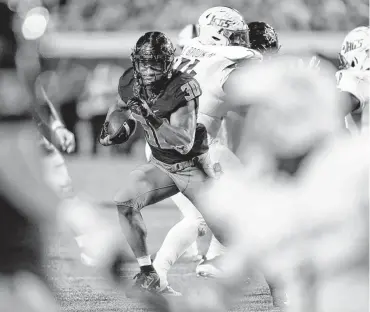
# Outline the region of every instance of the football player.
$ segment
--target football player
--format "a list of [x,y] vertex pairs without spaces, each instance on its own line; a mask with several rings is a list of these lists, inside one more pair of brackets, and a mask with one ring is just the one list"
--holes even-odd
[[[41,63],[36,44],[38,39],[32,40],[26,40],[19,35],[19,47],[17,51],[17,70],[28,95],[30,99],[32,116],[38,128],[44,177],[49,186],[61,198],[58,219],[66,223],[74,232],[77,243],[81,249],[81,260],[89,259],[92,255],[104,270],[111,269],[109,262],[112,254],[117,254],[115,234],[111,227],[105,224],[97,211],[89,202],[78,197],[73,189],[71,180],[63,156],[59,150],[69,153],[75,149],[75,139],[73,133],[67,130],[57,113],[47,94],[49,88],[52,84],[51,79],[46,82],[41,71]],[[98,237],[106,242],[101,244],[85,244],[91,240],[93,234],[96,242]],[[18,23],[26,23],[19,15]],[[101,252],[102,248],[108,246],[105,251]]]
[[[180,44],[187,44],[181,54],[174,63],[174,67],[199,79],[203,92],[200,98],[198,120],[206,126],[211,144],[213,157],[218,160],[218,152],[224,156],[225,165],[239,162],[225,146],[224,133],[220,131],[223,119],[230,109],[223,98],[224,94],[224,84],[230,73],[234,70],[237,63],[247,59],[261,59],[261,55],[256,51],[248,49],[248,28],[242,16],[236,10],[225,7],[216,7],[208,10],[202,14],[196,27],[188,26],[182,32]],[[181,194],[171,197],[185,217],[170,230],[155,258],[154,265],[164,281],[171,266],[184,252],[188,246],[195,242],[198,236],[205,234],[205,224],[203,218],[189,200]],[[222,253],[225,248],[213,237],[207,256],[212,258]],[[197,33],[201,34],[197,38],[184,40],[185,34],[192,35]],[[216,24],[221,20],[231,25],[221,27]],[[147,158],[149,153],[147,149]]]
[[46,258],[45,245],[46,241],[45,229],[55,224],[58,199],[40,177],[42,173],[39,151],[37,147],[36,134],[32,121],[28,95],[21,83],[17,74],[16,53],[19,47],[13,27],[15,13],[11,11],[6,3],[0,2],[0,12],[2,26],[0,30],[0,40],[2,48],[0,52],[0,168],[0,250],[1,254],[0,265],[0,306],[2,311],[57,311],[57,306],[54,301],[46,271],[44,266]]
[[368,110],[370,79],[370,30],[369,26],[362,26],[354,29],[348,33],[344,40],[339,54],[340,64],[340,69],[336,74],[338,88],[343,92],[347,92],[352,100],[345,109],[346,119],[345,117],[346,126],[352,134],[360,132],[359,131],[368,129],[368,120],[369,114]]
[[[169,290],[169,285],[160,284],[160,277],[153,266],[146,244],[146,229],[140,210],[145,207],[181,192],[202,210],[202,187],[210,177],[215,177],[220,170],[211,160],[208,151],[207,132],[203,124],[197,123],[198,103],[202,91],[198,83],[190,74],[184,73],[173,68],[175,50],[170,40],[162,32],[148,32],[139,38],[131,55],[132,67],[125,72],[119,82],[119,92],[120,100],[109,109],[102,131],[100,141],[102,145],[120,144],[126,141],[136,128],[137,121],[141,124],[144,130],[146,141],[150,147],[152,155],[149,162],[133,170],[125,180],[125,184],[116,195],[115,200],[118,210],[122,229],[136,257],[140,267],[140,272],[135,276],[136,280],[134,289],[153,291],[163,293]],[[118,136],[113,130],[113,118],[117,111],[127,117],[119,131]]]

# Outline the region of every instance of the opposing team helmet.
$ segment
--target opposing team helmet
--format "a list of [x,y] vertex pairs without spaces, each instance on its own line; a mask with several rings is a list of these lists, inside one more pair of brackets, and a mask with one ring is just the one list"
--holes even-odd
[[151,70],[157,73],[155,79],[152,83],[160,80],[163,78],[169,78],[172,74],[172,66],[174,58],[175,49],[170,39],[164,33],[153,31],[155,32],[148,32],[139,38],[131,54],[131,59],[134,70],[134,77],[141,79],[144,84],[151,84],[151,82],[147,83],[146,82],[154,79],[147,79],[152,77],[147,76],[147,71],[140,70],[140,68]]
[[268,24],[264,22],[258,21],[248,23],[249,31],[250,48],[258,51],[263,54],[267,53],[272,54],[277,53],[280,49],[281,45],[279,43],[278,35],[274,28]]
[[199,39],[201,43],[210,45],[233,46],[244,46],[249,47],[249,35],[248,26],[243,17],[237,10],[227,7],[218,6],[220,7],[214,7],[207,10],[201,15],[198,22],[199,28]]
[[370,30],[369,26],[362,26],[356,28],[349,32],[342,43],[341,50],[339,54],[340,68],[345,69],[352,68],[360,70],[370,70]]

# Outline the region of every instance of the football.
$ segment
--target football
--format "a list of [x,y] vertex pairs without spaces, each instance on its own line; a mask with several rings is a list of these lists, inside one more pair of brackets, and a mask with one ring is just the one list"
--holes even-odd
[[107,120],[108,122],[107,129],[106,129],[111,138],[112,141],[116,143],[122,143],[126,141],[129,137],[136,129],[136,122],[132,119],[130,119],[130,111],[125,109],[117,109],[111,113]]

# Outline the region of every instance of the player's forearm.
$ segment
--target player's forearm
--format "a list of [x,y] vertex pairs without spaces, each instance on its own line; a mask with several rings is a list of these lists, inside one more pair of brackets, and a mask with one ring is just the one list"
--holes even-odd
[[160,127],[155,130],[158,134],[165,138],[166,142],[174,146],[179,147],[185,147],[185,149],[189,149],[188,148],[192,143],[194,139],[195,131],[192,131],[185,129],[173,126],[166,121],[164,121]]
[[44,102],[45,110],[48,112],[49,116],[48,115],[51,124],[53,128],[57,127],[56,124],[58,124],[58,126],[62,126],[63,125],[61,119],[56,110],[54,106],[47,95],[43,87],[41,87],[41,94],[42,92]]
[[31,110],[32,116],[36,124],[38,129],[42,136],[43,136],[50,142],[54,141],[53,140],[53,131],[51,125],[44,120],[38,110],[37,111],[33,105],[31,108]]

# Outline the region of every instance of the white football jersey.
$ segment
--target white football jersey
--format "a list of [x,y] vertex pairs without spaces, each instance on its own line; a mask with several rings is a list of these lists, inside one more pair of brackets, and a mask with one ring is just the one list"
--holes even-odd
[[222,120],[226,115],[230,108],[224,101],[225,94],[223,88],[223,86],[231,72],[235,69],[237,60],[250,59],[262,60],[262,55],[258,52],[247,48],[236,46],[222,46],[204,45],[199,42],[198,38],[194,38],[183,50],[181,54],[175,61],[174,68],[192,75],[200,84],[202,91],[199,101],[198,121],[206,126],[208,133],[211,138],[215,138],[221,126]]
[[365,106],[369,101],[370,95],[370,72],[366,71],[350,69],[339,70],[336,74],[338,88],[342,91],[348,92],[354,95],[360,102],[360,107],[353,112],[361,112]]
[[370,94],[370,72],[368,71],[358,70],[350,68],[351,69],[347,69],[341,70],[336,73],[337,83],[338,88],[342,91],[348,92],[354,95],[358,99],[360,103],[360,107],[357,108],[350,114],[345,117],[346,127],[353,133],[357,133],[361,127],[360,122],[361,124],[361,115],[365,107],[369,104]]

